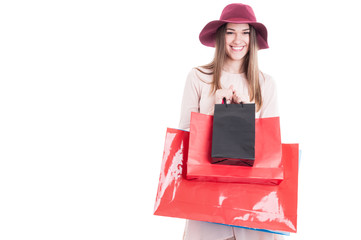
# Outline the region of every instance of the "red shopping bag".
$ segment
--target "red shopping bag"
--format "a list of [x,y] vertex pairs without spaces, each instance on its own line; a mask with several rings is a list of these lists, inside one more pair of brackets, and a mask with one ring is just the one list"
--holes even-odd
[[192,112],[191,116],[190,131],[189,150],[186,175],[187,179],[195,179],[203,181],[232,182],[275,185],[279,184],[283,179],[283,170],[281,144],[280,126],[279,117],[263,118],[259,118],[255,120],[255,159],[253,167],[243,166],[232,166],[228,165],[212,164],[212,159],[211,155],[212,147],[212,134],[213,116]]
[[284,180],[278,185],[271,186],[267,185],[213,182],[194,181],[185,179],[183,175],[185,163],[187,159],[189,138],[189,133],[185,131],[174,129],[167,129],[164,153],[154,211],[155,215],[181,218],[254,228],[276,231],[296,232],[297,226],[297,197],[298,175],[298,144],[282,144],[282,155],[284,166]]

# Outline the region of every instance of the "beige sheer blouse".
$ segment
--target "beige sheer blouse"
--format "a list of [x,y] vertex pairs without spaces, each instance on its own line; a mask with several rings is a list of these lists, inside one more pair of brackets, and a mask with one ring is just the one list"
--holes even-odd
[[[205,114],[214,114],[215,95],[211,93],[211,89],[212,75],[204,74],[194,68],[189,73],[185,85],[181,109],[181,114],[179,126],[180,129],[189,130],[191,112],[199,112]],[[275,81],[269,75],[262,73],[264,74],[260,74],[260,84],[263,101],[263,105],[260,110],[256,114],[256,118],[263,118],[279,116],[278,113],[277,94]],[[249,98],[247,82],[245,73],[239,74],[235,74],[223,71],[222,70],[221,81],[221,86],[226,89],[233,85],[234,89],[238,90],[240,94]],[[200,68],[205,72],[210,70]]]

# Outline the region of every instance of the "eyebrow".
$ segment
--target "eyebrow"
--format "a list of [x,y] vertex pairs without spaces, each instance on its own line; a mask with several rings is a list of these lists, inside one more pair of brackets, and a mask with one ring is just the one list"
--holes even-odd
[[[235,31],[237,30],[230,28],[226,28],[226,30],[230,30]],[[249,29],[242,29],[242,31],[249,31],[251,29],[247,28]]]

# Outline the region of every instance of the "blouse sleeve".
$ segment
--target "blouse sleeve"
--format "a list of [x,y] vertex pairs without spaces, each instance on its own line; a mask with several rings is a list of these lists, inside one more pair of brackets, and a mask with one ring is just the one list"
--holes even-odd
[[190,126],[190,122],[191,112],[199,112],[200,90],[200,81],[197,76],[195,70],[196,72],[196,69],[192,69],[188,75],[185,86],[183,96],[181,108],[180,120],[179,124],[179,128],[185,130],[189,130]]
[[260,118],[274,117],[279,116],[278,107],[278,101],[276,84],[273,78],[267,75],[265,75],[264,84],[264,88],[262,92],[263,104],[260,111]]

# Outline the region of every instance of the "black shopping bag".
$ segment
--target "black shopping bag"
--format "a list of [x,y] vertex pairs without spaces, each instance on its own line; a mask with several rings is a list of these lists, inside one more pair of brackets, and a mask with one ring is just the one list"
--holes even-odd
[[240,104],[215,104],[212,139],[212,151],[211,155],[212,159],[212,163],[217,164],[234,165],[249,166],[253,166],[255,155],[255,103],[242,103]]

